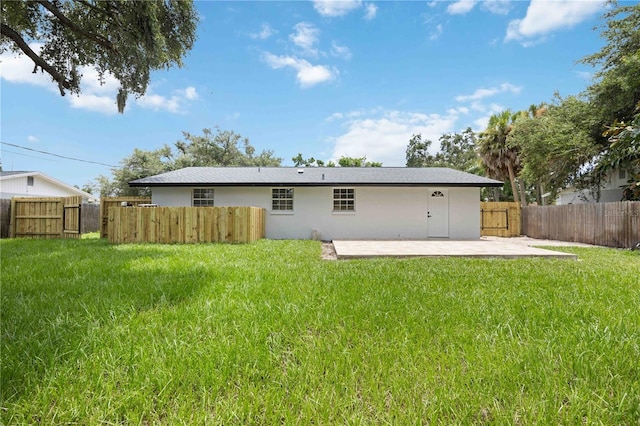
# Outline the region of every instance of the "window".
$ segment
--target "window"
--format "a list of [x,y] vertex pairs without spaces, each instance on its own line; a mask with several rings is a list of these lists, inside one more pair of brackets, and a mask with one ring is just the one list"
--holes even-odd
[[619,172],[619,179],[626,179],[626,171],[622,169],[620,169]]
[[336,212],[351,211],[355,211],[355,190],[352,188],[337,188],[333,190],[333,211]]
[[293,188],[272,188],[272,211],[293,211]]
[[205,188],[195,188],[193,191],[193,206],[195,207],[214,206],[214,190]]
[[34,186],[34,177],[32,176],[28,176],[27,179],[27,186]]

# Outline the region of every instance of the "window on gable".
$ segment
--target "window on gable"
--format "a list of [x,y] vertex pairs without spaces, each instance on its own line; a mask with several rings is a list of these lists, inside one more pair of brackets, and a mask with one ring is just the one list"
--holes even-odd
[[214,190],[209,188],[193,188],[192,206],[197,207],[214,206]]
[[355,190],[352,188],[334,188],[333,191],[333,211],[336,212],[351,211],[355,211]]
[[27,176],[27,186],[34,186],[34,177],[32,176]]
[[293,197],[294,192],[293,188],[272,188],[272,211],[293,211]]

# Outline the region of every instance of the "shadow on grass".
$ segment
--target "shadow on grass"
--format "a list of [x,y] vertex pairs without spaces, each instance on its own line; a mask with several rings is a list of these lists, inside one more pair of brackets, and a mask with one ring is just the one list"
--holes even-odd
[[211,246],[209,250],[199,248],[197,256],[176,256],[176,252],[188,254],[183,246],[114,246],[101,239],[86,240],[3,240],[0,246],[2,273],[1,314],[1,345],[2,353],[0,405],[5,408],[8,402],[17,400],[39,386],[50,370],[76,362],[78,357],[87,355],[96,344],[96,334],[105,327],[112,327],[146,311],[166,309],[189,301],[205,287],[214,292],[235,273],[232,267],[210,267],[207,256],[221,249]]

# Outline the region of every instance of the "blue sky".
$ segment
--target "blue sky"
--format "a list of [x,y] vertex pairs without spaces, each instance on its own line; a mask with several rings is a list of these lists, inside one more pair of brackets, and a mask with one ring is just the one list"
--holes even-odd
[[[116,113],[115,96],[118,83],[109,77],[101,87],[92,70],[84,69],[83,94],[62,96],[45,75],[31,73],[33,66],[26,58],[1,55],[1,140],[6,142],[69,157],[115,165],[137,148],[149,150],[181,140],[183,131],[199,135],[205,127],[232,130],[248,138],[258,151],[271,148],[288,166],[297,153],[325,160],[348,156],[363,156],[388,166],[405,166],[405,148],[412,134],[419,133],[433,141],[436,150],[440,134],[471,128],[482,131],[490,115],[505,109],[525,109],[532,104],[551,100],[555,91],[564,96],[581,93],[590,83],[594,69],[575,63],[584,56],[598,51],[604,44],[594,26],[600,25],[605,6],[602,1],[444,1],[376,2],[344,1],[195,2],[201,18],[196,45],[184,60],[184,67],[154,73],[146,97],[130,100],[124,114]],[[66,160],[11,146],[1,145],[3,170],[39,171],[71,185],[82,186],[101,174],[111,176],[109,166]]]

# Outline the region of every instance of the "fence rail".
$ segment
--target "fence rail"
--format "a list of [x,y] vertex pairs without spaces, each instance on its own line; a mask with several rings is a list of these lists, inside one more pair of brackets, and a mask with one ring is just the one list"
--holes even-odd
[[109,241],[113,243],[197,243],[216,242],[245,243],[257,241],[265,236],[265,209],[256,207],[111,207],[108,209],[107,232]]
[[599,203],[577,204],[554,206],[531,206],[522,208],[522,233],[530,237],[584,243],[611,247],[628,248],[640,241],[640,202],[613,202],[611,203]]
[[521,231],[521,212],[519,203],[511,202],[481,202],[481,236],[515,237],[520,235]]

